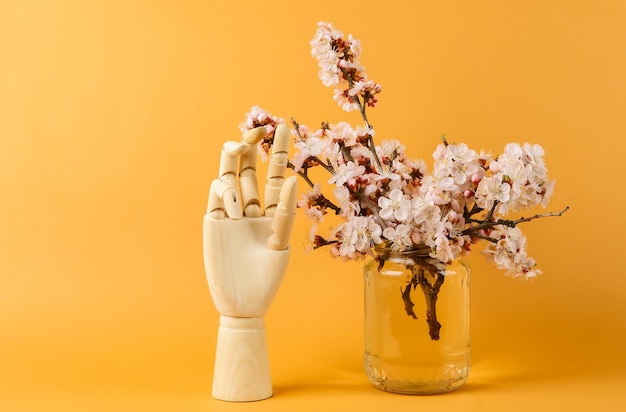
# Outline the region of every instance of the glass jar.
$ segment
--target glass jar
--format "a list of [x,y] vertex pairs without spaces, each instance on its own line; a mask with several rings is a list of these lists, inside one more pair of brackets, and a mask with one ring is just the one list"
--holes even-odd
[[399,253],[386,249],[377,250],[376,257],[367,261],[364,268],[365,298],[365,340],[364,363],[368,378],[375,387],[390,392],[406,394],[434,394],[452,391],[462,386],[467,379],[470,369],[470,323],[469,290],[470,268],[463,260],[458,259],[446,265],[428,255],[428,248]]

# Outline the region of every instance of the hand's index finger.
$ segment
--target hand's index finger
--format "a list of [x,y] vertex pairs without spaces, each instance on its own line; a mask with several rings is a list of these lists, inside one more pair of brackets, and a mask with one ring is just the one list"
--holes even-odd
[[227,184],[235,188],[237,187],[236,176],[237,170],[239,163],[239,157],[247,150],[247,146],[245,143],[230,141],[228,141],[223,144],[220,161],[219,172],[219,178]]
[[280,124],[276,127],[267,175],[265,190],[265,216],[273,216],[279,201],[280,192],[282,187],[287,166],[290,135],[288,126],[285,124]]
[[207,214],[217,219],[228,217],[234,219],[239,219],[243,216],[239,202],[238,187],[236,175],[240,155],[246,152],[248,145],[241,142],[228,141],[223,144],[221,154],[218,178],[213,181],[210,188],[207,209]]
[[260,126],[253,129],[246,131],[242,136],[242,141],[248,144],[252,145],[256,144],[262,140],[267,134],[267,130],[264,126]]

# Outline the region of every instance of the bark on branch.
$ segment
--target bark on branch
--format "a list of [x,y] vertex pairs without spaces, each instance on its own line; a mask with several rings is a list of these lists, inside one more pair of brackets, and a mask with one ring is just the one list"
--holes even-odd
[[[444,274],[439,271],[434,265],[424,264],[415,264],[411,266],[412,275],[411,279],[404,289],[401,289],[402,297],[407,315],[415,319],[419,319],[413,310],[414,304],[411,298],[411,290],[414,290],[419,285],[424,295],[426,303],[426,320],[429,330],[429,334],[432,340],[439,340],[441,325],[437,318],[437,304],[438,295],[445,279]],[[432,283],[429,278],[433,279]]]

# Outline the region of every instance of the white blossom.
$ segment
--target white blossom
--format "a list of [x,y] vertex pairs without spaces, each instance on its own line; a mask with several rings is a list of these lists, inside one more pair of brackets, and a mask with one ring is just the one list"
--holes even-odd
[[358,165],[351,161],[347,163],[340,165],[333,176],[329,180],[329,184],[335,184],[338,186],[343,185],[347,183],[353,183],[356,177],[361,176],[365,171],[365,167]]
[[374,246],[381,243],[382,228],[370,218],[361,216],[353,216],[341,225],[335,236],[339,239],[338,253],[340,257],[357,258],[368,252]]
[[495,175],[497,176],[486,177],[480,181],[476,193],[476,201],[477,205],[484,209],[489,210],[491,209],[496,201],[501,202],[506,202],[509,200],[510,190],[510,185],[502,181],[502,174]]
[[[358,260],[372,253],[372,249],[381,246],[397,251],[429,249],[430,256],[444,265],[469,252],[474,242],[483,241],[488,244],[483,253],[489,262],[514,277],[531,278],[541,273],[526,250],[526,239],[517,224],[543,216],[538,214],[530,219],[506,220],[509,213],[529,210],[540,205],[546,207],[554,189],[554,181],[548,180],[544,149],[538,144],[507,143],[500,154],[473,150],[466,143],[450,144],[446,139],[434,149],[430,171],[423,159],[410,158],[406,153],[406,147],[398,140],[382,140],[378,146],[374,142],[376,133],[364,111],[375,106],[382,86],[369,79],[360,61],[362,50],[361,42],[351,35],[346,36],[330,23],[321,22],[311,42],[311,55],[318,61],[318,75],[324,86],[333,88],[333,98],[344,111],[358,111],[364,122],[356,127],[345,121],[323,124],[314,133],[301,123],[293,133],[296,151],[290,166],[313,187],[302,195],[297,203],[311,222],[310,243],[316,247],[327,246],[335,257],[344,260]],[[285,121],[254,105],[240,126],[242,132],[260,126],[267,128],[268,137],[259,144],[259,150],[267,153],[277,124]],[[325,238],[317,235],[317,230],[327,217],[337,217],[340,223],[332,225]],[[323,174],[330,187],[314,183]],[[405,127],[408,139],[417,139],[413,130]],[[331,192],[332,196],[322,195],[323,189]]]
[[411,209],[411,201],[407,198],[404,195],[400,190],[395,189],[390,192],[388,197],[381,196],[378,200],[378,205],[380,208],[379,216],[385,220],[390,220],[394,219],[399,222],[407,221],[410,215]]
[[412,229],[410,225],[400,224],[395,227],[387,227],[383,230],[382,235],[391,242],[391,246],[392,250],[402,251],[407,249],[411,247],[412,243],[411,235]]
[[535,268],[535,260],[527,256],[526,249],[526,238],[522,233],[520,229],[516,227],[511,228],[506,226],[492,232],[491,237],[497,240],[497,242],[489,244],[483,254],[487,256],[488,260],[498,268],[506,271],[507,274],[516,277],[533,278],[542,272]]

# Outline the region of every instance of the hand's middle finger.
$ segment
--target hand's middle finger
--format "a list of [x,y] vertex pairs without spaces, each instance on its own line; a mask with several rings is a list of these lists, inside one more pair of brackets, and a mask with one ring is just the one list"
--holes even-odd
[[248,217],[261,217],[261,211],[258,186],[256,174],[257,162],[257,151],[256,146],[258,142],[266,136],[267,132],[265,128],[261,126],[248,131],[242,136],[243,144],[247,145],[247,151],[241,154],[239,169],[239,184],[240,184],[244,215]]
[[272,217],[278,204],[281,188],[283,184],[288,161],[288,155],[290,136],[288,125],[283,124],[279,124],[275,130],[274,139],[267,176],[265,190],[265,215]]

